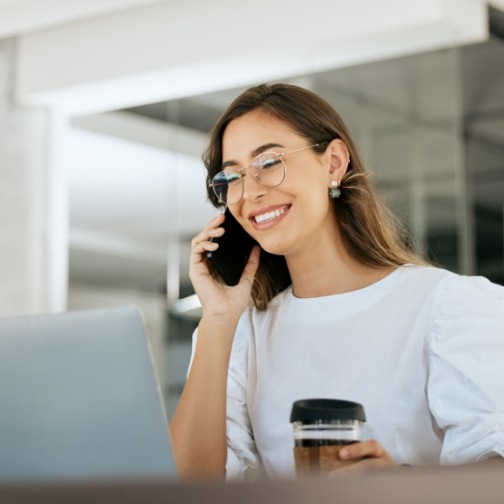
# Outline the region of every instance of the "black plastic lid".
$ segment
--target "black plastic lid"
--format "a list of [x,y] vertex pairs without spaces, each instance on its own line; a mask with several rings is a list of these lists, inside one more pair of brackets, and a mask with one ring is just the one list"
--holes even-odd
[[349,401],[334,399],[306,399],[295,401],[293,404],[290,418],[290,422],[296,422],[309,423],[327,420],[359,420],[365,422],[366,420],[364,409],[361,404]]

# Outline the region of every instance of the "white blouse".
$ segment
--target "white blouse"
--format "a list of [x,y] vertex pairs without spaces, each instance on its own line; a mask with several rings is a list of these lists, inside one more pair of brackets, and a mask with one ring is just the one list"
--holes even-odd
[[376,439],[387,449],[397,464],[423,465],[468,463],[496,455],[504,456],[504,288],[481,277],[465,277],[432,267],[403,266],[377,283],[354,292],[317,298],[295,298],[290,287],[277,296],[265,312],[250,308],[244,312],[235,335],[229,368],[227,398],[228,478],[255,478],[264,474],[271,478],[292,477],[294,473],[292,425],[288,421],[294,400],[309,398],[335,398],[360,402],[364,407],[367,418],[363,431],[363,439]]

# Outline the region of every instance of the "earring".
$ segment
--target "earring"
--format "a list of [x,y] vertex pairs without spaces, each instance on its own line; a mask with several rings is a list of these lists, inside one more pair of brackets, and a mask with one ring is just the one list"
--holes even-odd
[[341,190],[337,181],[332,181],[331,183],[331,187],[329,190],[329,196],[331,199],[335,199],[339,198],[341,194]]

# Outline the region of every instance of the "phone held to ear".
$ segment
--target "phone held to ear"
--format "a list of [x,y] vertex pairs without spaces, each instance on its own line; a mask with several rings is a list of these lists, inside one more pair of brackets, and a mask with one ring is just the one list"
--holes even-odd
[[220,237],[216,238],[212,238],[211,242],[216,242],[220,245],[217,250],[207,252],[207,258],[215,269],[223,279],[227,285],[232,286],[238,284],[253,247],[257,243],[242,227],[231,214],[227,208],[225,214],[225,220],[222,226],[226,232]]

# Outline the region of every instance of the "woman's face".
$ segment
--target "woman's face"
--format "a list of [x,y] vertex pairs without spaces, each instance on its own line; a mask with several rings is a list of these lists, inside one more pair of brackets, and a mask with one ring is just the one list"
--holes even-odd
[[244,193],[241,202],[229,206],[230,211],[250,235],[256,239],[264,250],[272,253],[286,256],[301,253],[308,248],[319,245],[331,239],[337,232],[336,218],[328,193],[332,179],[340,182],[346,168],[345,162],[348,157],[346,146],[339,140],[332,141],[323,154],[317,154],[310,148],[289,155],[287,152],[309,146],[308,141],[293,131],[288,124],[262,109],[258,109],[231,121],[224,132],[222,144],[223,160],[229,170],[237,170],[245,166],[249,166],[256,155],[261,152],[285,153],[286,176],[282,183],[276,187],[266,187],[256,181],[249,170],[244,171]]

